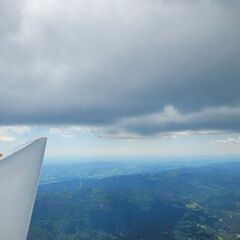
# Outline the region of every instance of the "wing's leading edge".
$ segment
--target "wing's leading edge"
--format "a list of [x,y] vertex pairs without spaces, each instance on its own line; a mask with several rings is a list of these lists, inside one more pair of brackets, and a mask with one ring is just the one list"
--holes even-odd
[[0,160],[0,240],[26,240],[36,194],[41,168],[43,158],[47,139],[45,138],[41,138],[32,142],[23,148]]

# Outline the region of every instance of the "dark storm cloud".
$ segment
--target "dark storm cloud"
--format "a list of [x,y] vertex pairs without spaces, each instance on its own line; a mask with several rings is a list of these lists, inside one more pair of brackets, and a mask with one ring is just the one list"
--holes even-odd
[[219,130],[224,131],[232,132],[235,131],[240,131],[239,119],[240,119],[240,107],[233,108],[225,107],[210,108],[195,113],[181,114],[171,106],[167,106],[163,112],[145,117],[136,119],[136,118],[129,119],[122,123],[121,127],[118,129],[124,130],[131,133],[140,135],[154,135],[160,133],[175,132],[189,130],[197,132],[212,133],[212,131],[218,132]]
[[[239,93],[240,85],[240,34],[239,21],[240,1],[182,1],[166,0],[154,1],[119,0],[115,1],[67,1],[58,0],[38,1],[34,0],[10,1],[0,0],[1,5],[0,16],[0,80],[1,78],[0,95],[0,124],[28,123],[105,125],[144,135],[167,131],[210,129],[239,131],[240,116],[234,112],[239,111],[240,101]],[[151,116],[164,113],[167,105],[180,112],[182,120],[177,121],[171,118],[164,121],[154,121]],[[216,116],[213,111],[218,111]]]

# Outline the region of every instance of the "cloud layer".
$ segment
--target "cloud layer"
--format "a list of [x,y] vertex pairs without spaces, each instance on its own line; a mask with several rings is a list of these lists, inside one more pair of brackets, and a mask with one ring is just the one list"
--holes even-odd
[[199,1],[152,0],[148,1],[126,0],[75,1],[51,0],[0,0],[1,5],[0,14],[0,94],[1,124],[83,124],[104,129],[105,134],[114,133],[145,135],[153,135],[158,133],[188,130],[217,130],[240,131],[240,70],[239,66],[240,54],[240,34],[239,21],[240,1],[205,0]]
[[33,130],[28,126],[3,126],[5,127],[0,127],[0,143],[6,143],[15,142],[16,140],[16,135],[22,135],[30,132]]
[[240,144],[240,136],[237,138],[233,138],[219,139],[211,142],[211,144],[227,145],[233,145]]

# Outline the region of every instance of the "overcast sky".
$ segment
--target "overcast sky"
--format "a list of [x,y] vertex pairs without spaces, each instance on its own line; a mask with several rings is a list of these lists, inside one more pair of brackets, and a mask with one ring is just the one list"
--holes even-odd
[[[225,1],[221,0],[117,0],[67,0],[0,0],[0,126],[0,146],[4,149],[12,144],[17,144],[30,138],[43,134],[50,138],[50,156],[57,156],[55,149],[61,148],[63,156],[73,152],[77,157],[82,155],[114,156],[135,154],[142,155],[190,155],[227,154],[240,155],[240,41],[240,1],[236,0]],[[86,147],[80,151],[79,145]]]

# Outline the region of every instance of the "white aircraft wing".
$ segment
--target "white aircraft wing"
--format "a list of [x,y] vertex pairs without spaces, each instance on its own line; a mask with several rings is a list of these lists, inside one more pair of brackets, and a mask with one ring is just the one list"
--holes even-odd
[[0,240],[26,240],[36,194],[41,168],[43,158],[47,139],[45,138],[40,138],[28,144],[10,155],[7,156],[0,159]]

